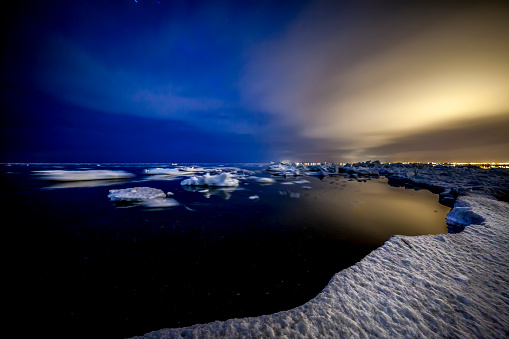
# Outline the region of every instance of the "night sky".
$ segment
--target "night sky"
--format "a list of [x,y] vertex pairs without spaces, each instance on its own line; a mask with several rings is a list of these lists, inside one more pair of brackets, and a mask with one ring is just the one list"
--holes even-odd
[[112,1],[17,1],[1,4],[2,17],[0,162],[261,162],[285,159],[304,162],[327,161],[347,162],[364,160],[403,161],[509,162],[509,4],[502,2],[453,2],[255,1],[118,0]]

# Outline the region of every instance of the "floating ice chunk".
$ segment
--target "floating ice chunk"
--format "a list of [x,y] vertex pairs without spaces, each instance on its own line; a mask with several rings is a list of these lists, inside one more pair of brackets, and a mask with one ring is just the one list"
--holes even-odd
[[274,183],[275,181],[275,180],[271,178],[261,177],[259,178],[258,178],[255,180],[259,183],[266,184],[270,183]]
[[148,187],[137,187],[133,188],[121,189],[110,190],[109,193],[108,198],[113,201],[142,201],[159,198],[165,198],[166,194],[162,190]]
[[250,196],[249,199],[251,200],[255,200],[260,199],[258,195],[252,195],[254,196]]
[[282,182],[284,183],[280,183],[283,185],[294,185],[294,182]]
[[310,181],[306,180],[303,179],[303,180],[292,181],[296,184],[303,184],[310,183]]
[[41,178],[45,180],[60,181],[77,181],[100,180],[123,179],[130,178],[134,177],[134,174],[125,171],[119,170],[84,170],[80,171],[58,170],[49,170],[45,171],[35,171]]
[[146,175],[163,175],[182,176],[192,175],[196,172],[178,168],[152,168],[150,169],[146,169],[142,172]]
[[300,198],[300,193],[296,192],[290,192],[290,197],[293,198]]
[[180,185],[189,186],[204,186],[225,187],[234,187],[239,185],[239,180],[232,178],[229,173],[224,173],[217,175],[211,175],[207,173],[200,177],[193,176],[188,179],[182,181]]
[[172,196],[175,194],[172,192],[167,192],[166,195],[168,196]]
[[312,189],[312,187],[308,186],[303,186],[300,188],[305,189]]
[[470,207],[454,207],[447,215],[446,220],[447,224],[455,226],[459,226],[463,227],[467,226],[471,224],[479,224],[483,222],[484,218],[473,212]]
[[154,198],[156,199],[151,199],[143,201],[141,204],[146,207],[151,208],[166,208],[178,206],[181,204],[179,202],[172,198]]

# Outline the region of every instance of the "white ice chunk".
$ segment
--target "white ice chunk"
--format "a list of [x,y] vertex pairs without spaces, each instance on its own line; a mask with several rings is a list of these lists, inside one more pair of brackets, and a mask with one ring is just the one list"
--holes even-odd
[[192,175],[196,172],[195,171],[185,170],[187,169],[175,168],[153,168],[149,169],[145,169],[143,173],[146,175],[164,175],[179,176],[183,176]]
[[310,181],[306,180],[303,179],[303,180],[292,181],[296,184],[303,184],[310,183]]
[[275,181],[275,180],[271,178],[261,177],[259,178],[258,178],[255,180],[259,183],[274,183]]
[[258,195],[254,195],[249,197],[250,200],[254,200],[259,199],[259,196]]
[[300,198],[300,193],[296,192],[290,192],[290,197],[293,198]]
[[165,198],[166,194],[162,190],[148,187],[134,187],[136,188],[131,188],[110,190],[108,197],[113,201],[142,201],[159,198]]
[[447,215],[446,220],[447,220],[447,224],[457,226],[461,226],[463,227],[472,224],[480,224],[485,219],[473,212],[470,207],[459,207],[455,206]]
[[200,177],[193,176],[188,179],[182,181],[180,185],[189,186],[203,186],[224,187],[234,187],[239,185],[239,180],[232,178],[229,173],[224,173],[217,175],[211,175],[207,173]]
[[123,179],[130,178],[134,177],[134,174],[125,171],[119,170],[82,170],[78,171],[62,170],[49,170],[45,171],[35,171],[42,179],[56,181],[77,181],[100,180]]

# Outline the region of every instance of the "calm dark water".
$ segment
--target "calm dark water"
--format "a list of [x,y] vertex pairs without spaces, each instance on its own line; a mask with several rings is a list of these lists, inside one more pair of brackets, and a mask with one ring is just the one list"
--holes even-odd
[[[445,217],[450,208],[438,204],[438,196],[426,191],[409,190],[388,186],[385,178],[358,182],[341,176],[324,178],[306,177],[283,179],[271,185],[261,185],[251,178],[243,180],[236,190],[211,191],[207,194],[184,189],[180,184],[182,179],[171,180],[142,176],[142,170],[154,166],[103,166],[99,169],[120,169],[136,174],[135,178],[126,181],[54,184],[37,179],[31,171],[45,169],[58,169],[53,166],[14,166],[1,166],[2,191],[1,200],[5,220],[10,220],[5,240],[15,247],[11,258],[12,272],[8,274],[16,302],[12,307],[12,317],[25,323],[22,333],[68,337],[128,337],[167,327],[177,327],[237,317],[255,316],[289,309],[301,305],[314,297],[324,288],[335,273],[354,264],[394,234],[413,235],[447,233]],[[173,192],[181,205],[173,208],[152,210],[139,206],[117,206],[107,199],[109,189],[146,186]],[[261,166],[244,165],[248,169],[256,171],[255,176],[269,176]],[[98,168],[93,166],[75,165],[59,169]],[[288,184],[297,180],[308,180],[310,183]],[[248,199],[257,194],[260,199]]]

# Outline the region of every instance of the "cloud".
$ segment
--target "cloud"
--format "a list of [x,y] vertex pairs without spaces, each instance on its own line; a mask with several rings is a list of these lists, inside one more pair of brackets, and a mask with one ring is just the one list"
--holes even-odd
[[52,37],[45,46],[45,52],[41,58],[37,76],[37,83],[41,89],[69,102],[84,107],[115,113],[149,116],[158,118],[187,119],[189,114],[196,111],[217,110],[223,106],[222,101],[214,98],[198,97],[182,94],[178,88],[178,84],[172,84],[169,78],[167,84],[157,80],[150,74],[144,74],[138,69],[127,69],[122,66],[122,61],[112,65],[100,57],[96,56],[72,42],[60,37]]
[[411,134],[403,134],[399,136],[392,135],[390,143],[366,149],[365,152],[371,156],[384,158],[390,161],[401,161],[405,159],[417,161],[470,161],[472,157],[486,162],[490,161],[507,162],[509,157],[509,114],[500,115],[461,120],[444,125],[431,126]]
[[509,42],[505,32],[509,31],[509,9],[502,4],[496,3],[463,6],[462,10],[445,4],[401,3],[397,6],[325,3],[320,2],[312,5],[278,38],[259,46],[253,56],[244,76],[241,86],[244,103],[276,116],[281,122],[295,129],[301,139],[321,141],[321,147],[315,151],[328,154],[330,160],[340,160],[347,155],[353,160],[382,145],[394,145],[394,139],[433,127],[456,123],[464,119],[495,116],[509,111],[509,64],[505,58],[509,53]]

